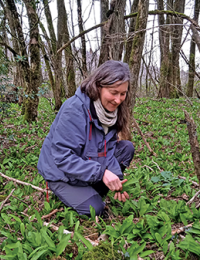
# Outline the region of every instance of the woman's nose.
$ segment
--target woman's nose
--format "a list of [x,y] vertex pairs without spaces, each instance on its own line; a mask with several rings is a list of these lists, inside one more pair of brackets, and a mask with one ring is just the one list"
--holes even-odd
[[116,104],[120,104],[121,102],[120,94],[119,96],[118,94],[115,98],[115,102]]

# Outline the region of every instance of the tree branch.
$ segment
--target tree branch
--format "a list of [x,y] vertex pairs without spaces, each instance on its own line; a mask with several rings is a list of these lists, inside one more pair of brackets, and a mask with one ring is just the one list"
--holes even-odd
[[3,42],[0,42],[0,45],[2,45],[6,47],[9,51],[13,53],[13,54],[15,58],[18,54],[15,50],[10,47],[10,46]]
[[[155,10],[147,12],[149,13],[147,14],[151,15],[158,15],[165,14],[174,16],[178,17],[177,16],[183,19],[185,19],[189,21],[195,26],[198,31],[200,31],[200,27],[197,23],[197,22],[192,19],[188,16],[182,13],[166,10]],[[61,52],[63,50],[69,45],[77,39],[87,33],[91,31],[100,27],[104,26],[109,20],[108,20],[104,22],[96,25],[84,31],[83,31],[78,35],[74,37],[60,48],[57,52],[57,54]],[[124,16],[124,19],[127,19],[132,18],[137,16],[138,12],[134,13]]]
[[34,189],[35,189],[42,192],[46,192],[48,190],[44,189],[43,189],[39,187],[33,185],[29,183],[24,182],[11,177],[9,177],[0,172],[0,176],[2,176],[4,178],[9,179],[7,180],[12,181],[23,185],[30,186]]

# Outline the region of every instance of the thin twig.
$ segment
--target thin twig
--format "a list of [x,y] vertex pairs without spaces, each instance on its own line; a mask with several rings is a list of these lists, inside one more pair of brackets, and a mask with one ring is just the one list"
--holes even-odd
[[53,211],[48,214],[41,217],[41,219],[49,218],[50,217],[56,213],[64,210],[63,206],[62,208],[53,210]]
[[160,171],[162,171],[158,164],[154,161],[152,159],[152,161],[157,167]]
[[146,165],[145,165],[140,168],[142,168],[146,167],[147,168],[154,172],[154,170],[150,167]]
[[132,117],[132,118],[134,125],[137,129],[142,138],[150,152],[152,154],[155,156],[158,156],[156,154],[151,148],[149,144],[146,140],[139,126],[134,117]]
[[200,193],[200,189],[186,204],[186,205],[190,205],[194,200]]
[[177,228],[179,229],[172,230],[171,234],[174,235],[177,233],[178,234],[179,234],[185,231],[185,229],[189,228],[190,226],[191,228],[194,223],[192,223],[188,225],[183,227]]
[[10,177],[7,176],[0,172],[0,174],[2,177],[14,182],[24,185],[29,186],[33,187],[32,188],[42,192],[47,192],[47,190],[45,189],[43,189],[39,187],[33,185],[29,183],[23,182],[14,178]]
[[26,205],[31,209],[31,207],[26,203],[22,200],[13,195],[12,196],[12,197],[20,201]]
[[200,206],[200,202],[196,207],[197,210]]
[[7,202],[12,195],[15,189],[16,188],[14,188],[4,201],[1,203],[0,210],[1,211],[6,202]]
[[[199,187],[199,184],[198,183],[193,181],[189,179],[190,182],[195,186]],[[178,176],[178,178],[186,180],[186,177],[180,176]]]

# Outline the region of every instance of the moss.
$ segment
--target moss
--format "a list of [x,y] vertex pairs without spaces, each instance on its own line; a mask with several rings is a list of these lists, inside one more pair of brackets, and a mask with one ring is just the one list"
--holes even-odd
[[123,259],[121,254],[116,251],[118,250],[113,249],[111,245],[105,242],[100,242],[98,246],[94,247],[91,251],[89,251],[83,255],[83,256],[82,260],[108,260],[117,259],[115,260]]

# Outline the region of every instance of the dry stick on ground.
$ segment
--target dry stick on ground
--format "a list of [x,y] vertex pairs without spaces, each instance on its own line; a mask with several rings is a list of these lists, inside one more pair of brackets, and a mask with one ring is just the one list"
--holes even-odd
[[172,230],[171,234],[174,235],[177,233],[178,234],[179,234],[185,231],[185,229],[189,228],[190,226],[191,228],[194,223],[192,223],[188,225],[183,227],[177,228],[179,229]]
[[7,176],[0,172],[0,176],[2,176],[2,177],[14,182],[18,183],[23,185],[30,186],[34,189],[35,189],[41,192],[47,192],[47,190],[45,189],[43,189],[39,187],[33,185],[29,183],[23,182],[14,178],[10,177]]
[[190,205],[194,200],[200,193],[200,189],[186,204],[186,205]]
[[[192,117],[191,119],[187,111],[184,110],[185,118],[188,130],[190,146],[191,146],[191,151],[194,165],[195,169],[195,172],[200,184],[200,154],[199,145],[197,137],[197,128]],[[199,190],[190,201],[187,202],[187,205],[192,203],[195,198],[196,197],[200,194],[200,190]]]
[[134,117],[132,117],[133,123],[134,125],[137,129],[142,138],[146,145],[152,155],[157,156],[156,154],[151,148],[149,144],[146,140],[139,126]]
[[64,210],[63,206],[62,208],[53,210],[53,211],[48,214],[41,217],[42,220],[46,218],[48,218],[55,214],[56,213]]
[[7,202],[12,195],[15,189],[13,189],[6,199],[3,201],[0,207],[0,211],[1,211],[6,202]]
[[[190,182],[195,186],[199,187],[199,184],[198,183],[193,181],[189,179]],[[180,176],[178,176],[178,178],[186,180],[186,177]]]

